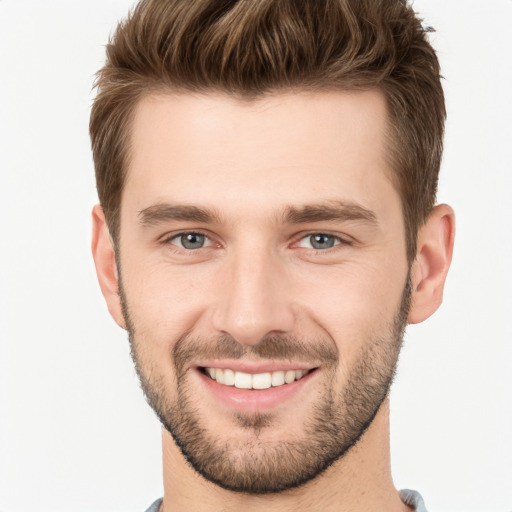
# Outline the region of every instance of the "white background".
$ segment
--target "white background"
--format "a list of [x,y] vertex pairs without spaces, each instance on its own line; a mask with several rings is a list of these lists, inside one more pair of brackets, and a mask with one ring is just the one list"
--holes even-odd
[[[126,336],[109,317],[97,284],[90,252],[90,210],[96,199],[88,132],[93,74],[101,66],[108,35],[133,2],[127,0],[0,0],[0,512],[142,511],[161,494],[160,426],[141,395],[130,358]],[[512,512],[512,205],[511,132],[512,110],[512,0],[416,0],[415,9],[438,30],[432,38],[442,64],[449,117],[439,199],[452,205],[457,212],[458,230],[454,260],[441,310],[424,324],[409,328],[392,399],[392,463],[396,486],[420,489],[431,512]]]

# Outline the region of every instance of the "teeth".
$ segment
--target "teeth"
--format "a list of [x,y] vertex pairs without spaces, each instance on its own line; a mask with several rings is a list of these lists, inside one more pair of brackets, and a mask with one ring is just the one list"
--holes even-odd
[[254,374],[252,377],[252,385],[253,389],[267,389],[271,387],[271,374],[269,373],[263,373],[261,374]]
[[229,369],[225,369],[224,372],[224,384],[229,386],[233,386],[235,383],[235,372]]
[[277,371],[271,373],[271,382],[272,386],[279,386],[284,384],[285,382],[285,376],[284,378],[285,372],[283,371]]
[[252,387],[252,377],[250,374],[242,372],[235,372],[235,382],[234,384],[236,388],[245,389],[251,389]]
[[215,369],[215,377],[218,383],[223,384],[224,384],[224,370],[220,369]]
[[304,377],[308,372],[308,370],[297,370],[279,371],[256,374],[251,374],[243,372],[234,371],[230,369],[210,368],[205,368],[205,373],[222,385],[233,386],[240,389],[267,389],[271,387],[275,387],[291,383]]
[[289,384],[290,383],[294,382],[296,378],[296,374],[294,370],[290,370],[286,372],[284,377],[285,383]]

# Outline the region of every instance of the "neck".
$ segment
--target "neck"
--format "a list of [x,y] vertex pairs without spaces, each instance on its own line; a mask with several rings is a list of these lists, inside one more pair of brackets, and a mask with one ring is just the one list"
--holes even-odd
[[207,481],[193,470],[187,463],[168,432],[163,429],[164,512],[203,512],[214,510],[222,510],[228,512],[243,510],[248,512],[264,510],[268,512],[284,512],[300,510],[321,510],[327,512],[360,512],[370,510],[411,512],[409,508],[402,503],[392,481],[390,467],[389,434],[389,404],[387,399],[381,407],[374,420],[356,446],[321,475],[299,488],[277,494],[265,495],[251,495],[227,491]]

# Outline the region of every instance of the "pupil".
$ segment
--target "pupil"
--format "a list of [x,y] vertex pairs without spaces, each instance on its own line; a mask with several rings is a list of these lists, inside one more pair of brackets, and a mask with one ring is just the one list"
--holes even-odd
[[311,243],[312,246],[316,249],[323,249],[330,248],[334,246],[334,238],[328,235],[325,235],[322,234],[318,235],[312,235],[310,239]]
[[190,249],[194,249],[201,248],[204,243],[204,236],[199,234],[189,233],[181,237],[181,242],[184,248]]

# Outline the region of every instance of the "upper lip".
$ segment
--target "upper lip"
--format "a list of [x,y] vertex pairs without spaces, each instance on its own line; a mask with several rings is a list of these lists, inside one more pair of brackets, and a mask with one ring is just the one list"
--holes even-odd
[[320,365],[313,365],[309,363],[284,361],[263,361],[233,360],[221,359],[223,360],[213,360],[197,362],[194,366],[197,368],[211,368],[230,369],[235,371],[253,374],[270,373],[277,371],[300,370],[312,370],[318,367]]

